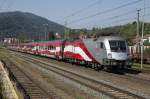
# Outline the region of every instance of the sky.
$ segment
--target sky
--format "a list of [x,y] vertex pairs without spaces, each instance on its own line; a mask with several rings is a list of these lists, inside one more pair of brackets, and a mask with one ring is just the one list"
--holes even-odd
[[112,26],[120,25],[130,23],[137,20],[137,10],[140,9],[140,20],[143,20],[144,8],[144,4],[145,6],[145,14],[144,19],[146,22],[150,22],[150,0],[0,0],[0,12],[17,11],[29,12],[37,15],[40,16],[47,18],[47,19],[66,26],[73,29],[87,28],[90,29],[94,27],[102,28]]

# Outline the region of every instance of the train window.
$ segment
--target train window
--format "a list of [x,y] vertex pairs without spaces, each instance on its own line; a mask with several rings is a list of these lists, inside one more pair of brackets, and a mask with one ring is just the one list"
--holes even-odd
[[56,48],[54,46],[50,46],[50,50],[54,50]]
[[126,42],[125,41],[117,40],[110,40],[109,42],[111,51],[114,52],[118,52],[119,51],[123,52],[126,51]]
[[100,48],[104,48],[104,45],[101,41],[100,44]]
[[48,50],[48,46],[45,46],[45,50]]
[[55,48],[57,47],[53,46],[53,50],[57,49]]
[[48,50],[50,50],[50,46],[48,46]]

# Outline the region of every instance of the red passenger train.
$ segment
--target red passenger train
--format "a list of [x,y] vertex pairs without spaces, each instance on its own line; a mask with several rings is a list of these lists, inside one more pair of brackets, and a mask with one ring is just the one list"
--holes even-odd
[[50,57],[50,58],[54,58],[60,60],[65,60],[69,61],[73,63],[85,64],[87,66],[91,66],[94,68],[99,69],[103,69],[104,67],[111,68],[122,68],[131,67],[132,64],[129,59],[128,54],[128,47],[126,41],[120,37],[108,36],[106,36],[96,39],[91,38],[87,39],[83,39],[65,40],[59,40],[40,42],[36,42],[21,44],[15,44],[9,47],[14,50],[23,52],[33,54]]

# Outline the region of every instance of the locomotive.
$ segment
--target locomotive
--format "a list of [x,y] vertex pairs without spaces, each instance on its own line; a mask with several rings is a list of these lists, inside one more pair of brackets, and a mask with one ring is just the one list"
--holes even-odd
[[11,49],[14,50],[27,53],[38,55],[45,56],[52,58],[58,59],[59,60],[71,62],[71,63],[84,64],[84,66],[91,67],[96,69],[100,69],[107,68],[107,69],[119,68],[123,69],[124,68],[131,68],[132,64],[132,61],[130,61],[129,55],[127,42],[122,38],[117,36],[101,36],[103,37],[95,38],[78,39],[66,40],[68,39],[63,40],[59,40],[40,42],[36,42],[20,44],[15,44],[10,46]]

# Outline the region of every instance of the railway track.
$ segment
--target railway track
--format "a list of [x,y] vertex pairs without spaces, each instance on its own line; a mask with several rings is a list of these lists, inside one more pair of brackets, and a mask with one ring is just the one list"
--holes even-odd
[[[146,77],[146,79],[142,77],[138,77],[137,74],[141,72],[140,71],[129,69],[125,70],[121,72],[126,73],[122,75],[121,73],[121,76],[119,72],[119,75],[114,73],[109,72],[110,74],[118,78],[121,78],[129,80],[129,79],[135,82],[136,81],[138,81],[139,83],[139,81],[143,83],[149,84],[150,80],[150,77],[148,80]],[[23,53],[21,54],[26,55],[28,55],[28,57],[34,56],[35,55],[31,55]],[[49,62],[49,60],[46,58],[44,58],[43,61],[48,62]],[[100,71],[104,73],[102,74],[108,74],[108,72],[102,71]],[[41,59],[42,58],[36,57],[33,58],[37,59]],[[53,61],[51,61],[51,62],[55,64],[55,60]],[[17,52],[16,54],[18,54]],[[19,52],[19,54],[20,54],[20,53]],[[136,74],[136,75],[135,76],[135,74]]]
[[91,78],[78,74],[71,71],[68,71],[58,67],[59,66],[53,66],[53,65],[37,59],[25,56],[26,55],[18,55],[18,57],[22,58],[27,61],[30,62],[34,63],[35,64],[39,64],[37,65],[47,70],[51,71],[60,75],[69,79],[87,87],[96,91],[97,92],[102,93],[113,98],[118,99],[145,99],[145,97],[137,95],[133,93],[126,91],[123,90],[115,87],[103,82],[101,82]]
[[17,82],[17,85],[22,92],[23,92],[24,96],[25,99],[60,99],[56,96],[52,94],[54,93],[48,92],[44,89],[45,88],[40,87],[38,83],[30,77],[30,74],[28,74],[24,71],[18,67],[18,66],[8,59],[7,58],[7,62],[6,60],[2,60],[5,65],[6,68],[8,69],[10,77]]
[[[140,77],[139,78],[138,73],[133,74],[135,73],[131,72],[128,72],[127,70],[122,71],[126,73],[124,74],[117,74],[109,72],[112,76],[116,76],[115,77],[124,79],[129,80],[135,82],[140,82],[146,84],[150,84],[150,77],[148,78]],[[108,72],[103,72],[103,74],[108,74]],[[130,69],[130,71],[131,71],[131,70]],[[135,71],[134,70],[134,72],[135,72]],[[137,72],[137,71],[136,70],[136,72]]]

